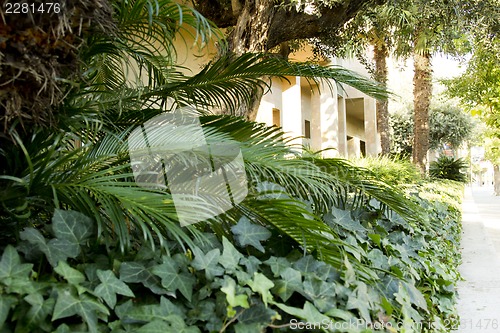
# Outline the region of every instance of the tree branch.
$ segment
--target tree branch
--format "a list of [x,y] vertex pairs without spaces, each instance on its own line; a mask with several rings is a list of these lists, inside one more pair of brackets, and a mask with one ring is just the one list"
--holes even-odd
[[280,9],[275,15],[270,28],[269,37],[267,47],[269,49],[283,42],[300,39],[316,38],[330,34],[335,34],[338,30],[342,29],[343,25],[350,20],[361,10],[367,6],[375,6],[383,3],[387,0],[347,0],[340,3],[337,3],[331,7],[319,7],[320,15],[298,12],[294,9],[290,10]]

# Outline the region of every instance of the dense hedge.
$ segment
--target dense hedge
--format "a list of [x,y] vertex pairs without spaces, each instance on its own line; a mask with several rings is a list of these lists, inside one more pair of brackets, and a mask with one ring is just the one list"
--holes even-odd
[[462,188],[454,182],[434,182],[408,186],[407,194],[428,213],[428,220],[418,224],[410,224],[372,200],[361,209],[334,208],[322,217],[324,222],[333,227],[350,246],[343,248],[366,265],[364,274],[353,268],[346,255],[343,269],[336,269],[320,260],[321,254],[307,255],[277,231],[243,218],[232,228],[232,239],[218,239],[212,234],[206,234],[205,240],[192,249],[181,249],[177,242],[167,243],[164,248],[153,248],[148,244],[137,244],[134,250],[124,254],[116,248],[102,246],[97,240],[92,220],[74,211],[57,210],[47,230],[24,229],[18,247],[8,246],[3,252],[0,262],[0,320],[1,332],[224,332],[236,332],[305,331],[370,332],[374,331],[407,332],[448,332],[457,321],[455,306],[455,283],[458,279],[460,220],[459,202]]

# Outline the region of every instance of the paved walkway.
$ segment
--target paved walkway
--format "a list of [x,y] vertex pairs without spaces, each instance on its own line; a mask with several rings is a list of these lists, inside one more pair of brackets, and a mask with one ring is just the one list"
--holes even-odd
[[458,283],[458,290],[459,294],[458,309],[460,316],[460,328],[455,332],[464,333],[486,333],[493,332],[500,333],[500,197],[493,196],[493,187],[467,187],[465,191],[465,198],[463,204],[463,232],[461,245],[463,262],[460,268],[460,272],[465,280]]

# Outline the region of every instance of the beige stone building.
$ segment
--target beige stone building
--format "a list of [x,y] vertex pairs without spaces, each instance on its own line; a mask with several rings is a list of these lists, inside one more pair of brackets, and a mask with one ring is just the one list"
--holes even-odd
[[[272,79],[271,88],[263,97],[257,114],[256,121],[281,127],[288,137],[296,138],[291,143],[303,145],[314,151],[322,150],[325,157],[348,157],[375,156],[381,151],[377,133],[375,99],[366,95],[351,87],[332,84],[334,88],[330,89],[326,83],[321,83],[319,87],[311,87],[305,78],[298,77],[288,77],[288,81],[278,78]],[[204,48],[197,51],[191,48],[182,53],[182,49],[190,45],[197,45],[191,36],[186,36],[177,50],[178,63],[195,73],[203,67],[211,58],[215,51],[213,47]],[[332,59],[330,64],[342,66],[368,76],[365,68],[356,60]],[[299,54],[291,54],[291,60],[306,60],[311,53],[304,51]]]
[[[374,156],[380,152],[380,145],[377,133],[375,99],[364,94],[348,86],[333,85],[334,89],[330,89],[327,84],[321,83],[319,87],[311,87],[307,81],[300,77],[290,77],[288,82],[281,79],[272,79],[271,91],[263,96],[256,119],[259,122],[282,127],[288,136],[296,138],[292,143],[304,145],[314,151],[323,150],[324,157],[358,157],[363,155]],[[334,59],[331,64],[340,65],[357,72],[367,75],[362,65],[354,61]]]

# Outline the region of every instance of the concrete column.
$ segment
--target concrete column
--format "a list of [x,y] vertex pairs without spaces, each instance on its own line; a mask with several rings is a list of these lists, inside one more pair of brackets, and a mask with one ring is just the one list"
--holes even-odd
[[[323,137],[322,127],[324,126],[322,122],[322,96],[324,93],[322,86],[318,87],[314,86],[311,92],[311,129],[311,147],[314,151],[318,151],[323,149],[322,141],[324,140]],[[319,93],[321,88],[321,94]]]
[[360,145],[361,141],[360,139],[356,137],[353,137],[347,141],[347,152],[348,152],[347,156],[350,158],[358,158],[361,156]]
[[381,151],[379,141],[377,130],[376,105],[376,100],[370,97],[364,97],[364,126],[365,132],[366,154],[368,156],[377,156],[380,151]]
[[[301,110],[301,94],[300,77],[289,77],[290,84],[286,83],[283,84],[282,101],[283,112],[282,121],[282,127],[287,136],[296,138],[303,135],[302,130],[303,126],[303,122]],[[289,143],[292,144],[302,144],[302,139],[295,139]]]
[[322,153],[323,157],[336,157],[339,155],[338,146],[338,119],[337,94],[336,87],[333,91],[328,87],[321,83],[320,88],[321,92],[317,99],[319,105],[314,109],[317,110],[320,126],[320,137],[321,139],[320,146],[322,150],[329,149]]
[[337,148],[340,156],[348,157],[347,136],[346,112],[345,98],[338,95],[337,101],[338,115],[338,130],[337,134],[338,142]]

